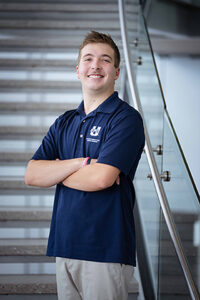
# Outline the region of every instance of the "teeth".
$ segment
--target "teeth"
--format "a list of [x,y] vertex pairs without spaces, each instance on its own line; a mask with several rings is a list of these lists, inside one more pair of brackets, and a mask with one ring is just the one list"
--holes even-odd
[[103,76],[99,75],[89,75],[90,78],[101,78]]

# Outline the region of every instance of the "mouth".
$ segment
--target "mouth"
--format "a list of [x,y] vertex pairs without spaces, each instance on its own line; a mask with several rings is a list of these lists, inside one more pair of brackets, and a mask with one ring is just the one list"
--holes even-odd
[[95,78],[93,79],[99,78],[103,78],[104,76],[100,74],[91,74],[87,76],[89,77],[87,78]]

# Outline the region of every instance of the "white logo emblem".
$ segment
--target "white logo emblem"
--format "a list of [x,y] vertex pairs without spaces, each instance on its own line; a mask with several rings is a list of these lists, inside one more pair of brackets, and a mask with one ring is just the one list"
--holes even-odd
[[101,127],[99,127],[93,126],[93,127],[90,131],[90,135],[93,136],[98,136],[99,133],[101,129]]

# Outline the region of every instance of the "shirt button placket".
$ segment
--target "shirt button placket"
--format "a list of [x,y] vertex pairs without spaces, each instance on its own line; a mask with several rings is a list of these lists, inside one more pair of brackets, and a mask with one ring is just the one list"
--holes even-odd
[[[83,134],[80,134],[80,138],[83,138]],[[82,122],[83,125],[85,122],[85,118]]]

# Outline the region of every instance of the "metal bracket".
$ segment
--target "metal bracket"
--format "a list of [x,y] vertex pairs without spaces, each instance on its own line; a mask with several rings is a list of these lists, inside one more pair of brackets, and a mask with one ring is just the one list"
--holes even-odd
[[152,151],[157,153],[157,155],[162,155],[163,153],[163,149],[162,145],[157,145],[157,147],[152,149]]
[[142,57],[141,56],[137,57],[135,60],[134,58],[134,63],[137,63],[138,65],[142,65]]
[[134,46],[137,47],[138,45],[138,38],[136,38],[133,42]]
[[[168,182],[171,180],[171,175],[170,171],[164,171],[160,176],[160,177],[163,181]],[[147,177],[148,178],[151,180],[152,180],[152,175],[150,174],[148,174]]]

